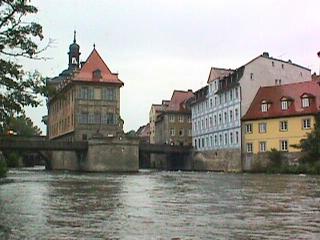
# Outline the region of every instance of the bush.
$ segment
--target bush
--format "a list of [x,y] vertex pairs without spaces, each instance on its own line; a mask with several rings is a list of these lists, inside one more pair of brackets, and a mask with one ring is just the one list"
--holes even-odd
[[268,156],[270,160],[271,164],[271,168],[276,168],[281,166],[283,162],[284,158],[283,154],[282,152],[277,150],[273,148],[272,147],[271,151],[268,152]]
[[20,166],[20,162],[19,164],[20,158],[20,154],[19,154],[16,152],[8,152],[10,153],[6,154],[7,166],[10,168],[16,168]]
[[1,154],[0,156],[0,178],[2,178],[6,176],[7,170],[7,166],[5,161],[2,157],[1,159]]

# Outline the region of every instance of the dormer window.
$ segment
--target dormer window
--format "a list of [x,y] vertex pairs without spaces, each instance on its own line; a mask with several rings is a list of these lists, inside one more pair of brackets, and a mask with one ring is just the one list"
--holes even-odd
[[94,80],[98,80],[102,78],[101,71],[102,70],[98,69],[94,71],[93,72],[93,78]]
[[310,106],[310,102],[309,98],[305,97],[306,98],[302,98],[302,107],[305,108],[309,107]]
[[286,100],[282,100],[281,103],[281,109],[283,110],[287,110],[288,108],[288,101]]
[[262,101],[261,106],[261,111],[263,112],[267,112],[268,110],[268,103],[266,101]]

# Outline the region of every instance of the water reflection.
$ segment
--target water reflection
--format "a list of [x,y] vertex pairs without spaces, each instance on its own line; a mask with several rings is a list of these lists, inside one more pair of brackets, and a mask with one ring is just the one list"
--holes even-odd
[[10,172],[10,177],[16,182],[0,186],[0,237],[14,239],[170,239],[174,238],[189,239],[320,239],[320,177],[314,176],[225,174],[218,173],[162,172],[142,171],[137,174],[77,174],[65,172],[53,173],[26,170]]

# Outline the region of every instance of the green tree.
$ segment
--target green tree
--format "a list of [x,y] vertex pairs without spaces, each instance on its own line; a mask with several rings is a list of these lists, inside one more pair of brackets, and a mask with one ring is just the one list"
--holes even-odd
[[32,120],[24,115],[20,115],[20,116],[13,118],[15,117],[10,118],[6,127],[6,132],[10,130],[17,134],[18,136],[29,137],[34,136],[38,136],[42,133],[38,126],[34,126]]
[[38,55],[47,48],[49,44],[41,50],[37,43],[43,39],[42,26],[37,23],[28,21],[27,17],[31,14],[36,14],[38,10],[36,7],[30,4],[30,0],[0,0],[0,135],[4,131],[11,119],[19,113],[24,113],[24,107],[29,106],[36,107],[41,103],[36,95],[46,93],[45,81],[38,72],[30,73],[25,72],[22,65],[18,64],[17,58],[42,59]]

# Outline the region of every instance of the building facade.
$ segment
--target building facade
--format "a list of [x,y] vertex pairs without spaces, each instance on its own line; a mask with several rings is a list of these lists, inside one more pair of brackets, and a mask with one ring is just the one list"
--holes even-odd
[[247,111],[258,89],[262,86],[280,85],[294,82],[307,81],[311,79],[311,74],[310,69],[295,64],[290,61],[285,61],[269,57],[269,53],[264,53],[246,64],[234,70],[230,69],[211,68],[208,80],[208,92],[206,98],[198,102],[196,101],[192,104],[193,146],[199,151],[237,150],[241,152],[242,140],[241,118]]
[[152,105],[149,112],[149,122],[150,134],[150,138],[149,142],[152,144],[155,144],[156,142],[155,138],[156,132],[155,134],[156,128],[155,130],[155,125],[157,118],[162,111],[167,107],[170,101],[168,100],[164,100],[163,99],[162,104],[152,104]]
[[164,106],[157,118],[155,122],[155,144],[167,144],[176,145],[191,146],[192,142],[192,134],[191,111],[189,106],[188,101],[194,96],[192,90],[185,91],[181,91],[175,90],[171,98],[170,102],[165,101]]
[[244,138],[243,151],[246,157],[252,158],[252,155],[266,152],[272,149],[285,152],[298,152],[301,150],[292,146],[299,144],[301,139],[306,138],[307,134],[311,132],[314,127],[316,116],[320,110],[320,88],[319,84],[313,81],[306,82],[296,83],[279,86],[263,87],[259,89],[249,109],[242,119],[243,123]]
[[75,141],[86,140],[96,136],[115,136],[122,132],[123,122],[120,116],[120,89],[124,84],[118,77],[118,73],[112,73],[95,48],[93,50],[85,62],[80,63],[80,46],[76,43],[76,39],[74,35],[74,41],[69,48],[69,61],[68,68],[58,76],[47,81],[48,86],[55,89],[55,93],[48,98],[48,135],[50,140],[57,139],[61,139],[69,141]]

